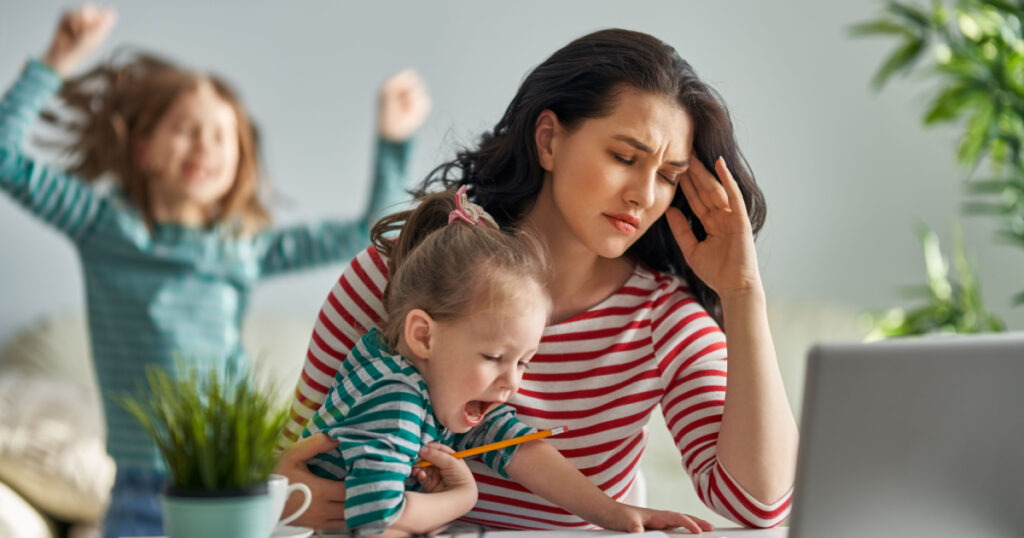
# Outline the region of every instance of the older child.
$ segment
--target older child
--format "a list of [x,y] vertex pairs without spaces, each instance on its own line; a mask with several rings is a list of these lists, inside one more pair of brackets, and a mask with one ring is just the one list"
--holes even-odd
[[[64,15],[43,61],[31,61],[0,103],[0,188],[28,210],[66,235],[78,250],[84,274],[92,351],[100,389],[104,396],[133,390],[150,363],[171,367],[176,356],[199,365],[241,361],[240,327],[251,288],[263,278],[350,258],[368,238],[370,217],[401,196],[408,148],[401,139],[378,143],[378,172],[369,206],[360,219],[269,229],[269,213],[260,198],[261,182],[256,134],[237,95],[216,76],[191,72],[144,54],[102,65],[75,79],[64,80],[103,40],[114,23],[114,11],[86,6]],[[129,414],[104,397],[110,451],[119,467],[106,527],[108,535],[162,534],[156,494],[163,482],[162,464],[154,446]],[[39,163],[20,149],[29,125],[58,91],[70,111],[47,118],[68,131],[74,164],[66,171]],[[415,78],[405,74],[382,91],[380,132],[393,138],[410,135],[430,107]],[[90,187],[101,177],[113,179],[114,189],[107,195]]]
[[[363,336],[341,365],[326,401],[303,432],[306,437],[322,431],[340,442],[338,447],[309,461],[310,468],[322,477],[344,478],[346,487],[345,522],[353,532],[425,533],[467,513],[477,501],[477,485],[465,462],[451,457],[450,452],[519,436],[534,431],[516,419],[514,409],[504,404],[517,391],[524,372],[536,352],[552,306],[546,288],[547,264],[543,246],[532,235],[503,233],[491,217],[480,208],[468,202],[463,186],[455,195],[447,191],[427,196],[416,209],[383,219],[370,234],[379,252],[389,259],[392,277],[383,294],[387,316],[381,330],[373,329]],[[515,479],[519,473],[543,473],[551,478],[537,494],[604,528],[627,531],[684,526],[693,531],[712,530],[708,523],[673,512],[655,511],[626,505],[610,499],[543,440],[484,454],[483,461],[501,475]],[[406,491],[405,479],[414,474],[427,493]],[[436,465],[429,473],[413,465],[420,456]],[[384,236],[401,226],[401,232],[394,241]]]

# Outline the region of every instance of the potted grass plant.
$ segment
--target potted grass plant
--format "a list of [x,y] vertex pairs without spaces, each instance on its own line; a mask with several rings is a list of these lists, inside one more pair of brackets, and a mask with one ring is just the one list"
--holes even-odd
[[248,370],[229,367],[202,371],[195,367],[187,367],[179,360],[177,376],[154,366],[147,367],[145,385],[135,394],[122,397],[119,402],[136,418],[155,443],[167,466],[170,480],[161,497],[165,530],[169,538],[208,538],[230,536],[267,537],[272,530],[266,516],[271,506],[266,483],[276,463],[274,444],[287,419],[287,412],[267,393],[258,388],[253,375]]

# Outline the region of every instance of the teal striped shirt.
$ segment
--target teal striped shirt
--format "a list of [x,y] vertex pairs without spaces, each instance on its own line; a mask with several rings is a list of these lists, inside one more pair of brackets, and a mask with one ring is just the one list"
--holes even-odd
[[16,202],[67,236],[75,245],[84,273],[88,324],[94,363],[106,413],[108,449],[119,467],[161,472],[164,466],[157,451],[134,418],[110,398],[139,389],[146,365],[155,364],[174,372],[176,358],[203,369],[241,362],[240,326],[252,288],[261,278],[350,259],[368,243],[369,223],[376,213],[402,200],[410,144],[378,141],[375,179],[369,207],[361,219],[350,221],[332,221],[270,229],[249,237],[237,237],[218,228],[207,229],[160,223],[150,230],[137,210],[117,192],[105,195],[65,171],[39,163],[24,153],[21,146],[32,123],[61,86],[61,78],[45,65],[31,60],[0,102],[0,188]]
[[[414,366],[402,356],[392,353],[382,341],[376,328],[364,335],[343,362],[323,405],[309,421],[301,436],[322,432],[340,441],[337,449],[317,455],[307,463],[312,472],[323,477],[346,480],[345,520],[348,530],[363,533],[380,532],[392,525],[401,515],[404,505],[404,491],[418,486],[410,474],[422,446],[435,440],[458,451],[531,433],[535,430],[517,420],[513,407],[502,405],[488,413],[483,423],[464,434],[452,434],[438,422],[432,410],[426,384]],[[505,467],[518,448],[514,446],[479,455],[485,463],[507,479]]]

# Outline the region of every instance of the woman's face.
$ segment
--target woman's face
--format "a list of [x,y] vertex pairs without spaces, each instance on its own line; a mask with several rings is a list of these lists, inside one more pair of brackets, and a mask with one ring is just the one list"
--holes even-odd
[[220,201],[234,185],[239,163],[238,121],[232,106],[219,95],[210,83],[205,82],[179,96],[168,111],[161,117],[150,136],[143,142],[140,166],[151,178],[150,192],[155,203],[166,206],[193,205],[204,210]]
[[[674,196],[678,182],[687,171],[692,148],[693,126],[688,112],[666,95],[649,93],[630,87],[622,90],[616,100],[611,114],[605,117],[586,120],[574,131],[565,130],[551,111],[545,111],[538,120],[538,146],[542,166],[547,172],[536,208],[542,212],[546,206],[549,215],[537,215],[546,226],[562,223],[573,239],[601,257],[619,258],[667,209]],[[553,123],[547,152],[542,132],[545,122]]]

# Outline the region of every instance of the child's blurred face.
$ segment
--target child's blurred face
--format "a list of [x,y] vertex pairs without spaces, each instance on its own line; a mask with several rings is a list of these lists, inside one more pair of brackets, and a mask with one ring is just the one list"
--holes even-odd
[[202,82],[193,90],[181,94],[159,121],[150,136],[143,141],[140,167],[151,177],[150,193],[155,206],[169,208],[173,211],[188,208],[204,211],[220,201],[231,189],[236,179],[239,163],[238,119],[231,105],[220,96],[209,82]]
[[549,306],[538,283],[528,282],[525,286],[533,286],[531,293],[522,292],[501,308],[474,313],[452,321],[435,323],[431,338],[430,356],[421,371],[427,383],[434,412],[441,424],[455,433],[463,433],[480,424],[485,414],[506,401],[518,390],[527,364],[536,352],[549,314]]

